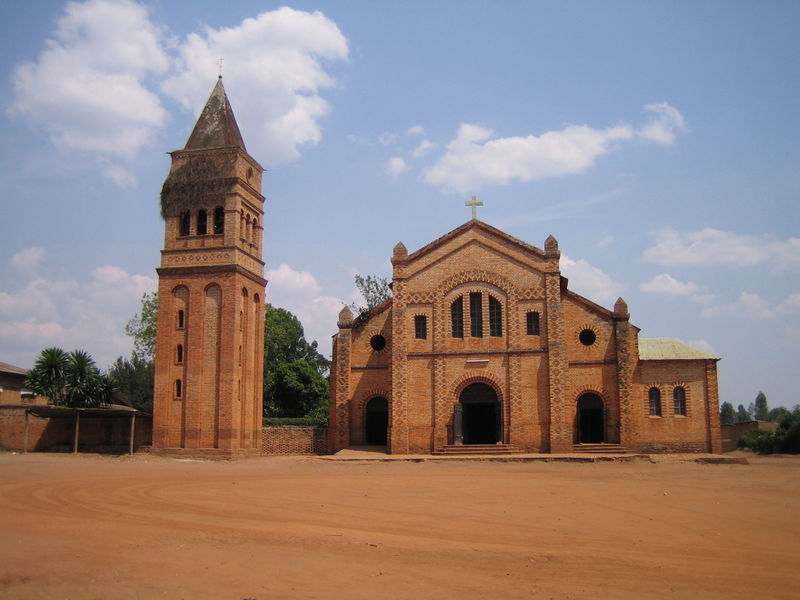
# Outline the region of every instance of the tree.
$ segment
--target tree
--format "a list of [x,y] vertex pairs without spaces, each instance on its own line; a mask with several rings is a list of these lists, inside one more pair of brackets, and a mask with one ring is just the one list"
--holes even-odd
[[145,360],[132,353],[130,360],[119,356],[109,369],[108,374],[116,383],[118,392],[136,408],[148,413],[152,412],[154,381],[154,362]]
[[736,413],[734,408],[732,404],[728,402],[723,402],[721,406],[720,413],[720,421],[722,425],[734,425],[736,418]]
[[768,421],[769,410],[766,396],[763,391],[759,391],[755,400],[754,405],[754,410],[753,412],[755,420],[762,421]]
[[360,306],[355,303],[351,303],[350,307],[359,319],[365,320],[369,318],[371,311],[391,297],[392,293],[389,279],[370,275],[364,277],[356,273],[355,278],[355,284],[365,301],[367,306]]
[[747,410],[741,403],[737,408],[736,419],[736,423],[748,422],[753,420],[752,413]]
[[302,324],[290,311],[267,304],[266,309],[265,326],[264,381],[264,415],[270,417],[297,417],[310,416],[324,418],[327,413],[328,401],[328,382],[325,377],[328,371],[330,362],[318,352],[316,340],[309,344],[305,339]]
[[144,293],[141,300],[141,310],[125,324],[125,333],[134,339],[134,354],[143,360],[152,362],[155,358],[156,330],[158,303],[158,292]]
[[68,354],[59,348],[47,348],[41,352],[26,381],[26,385],[34,392],[47,397],[53,404],[74,407],[92,407],[109,403],[114,391],[114,381],[100,372],[91,356],[83,350],[76,350]]
[[791,416],[792,414],[790,410],[784,407],[776,407],[769,411],[767,420],[771,422],[777,423],[781,423],[784,419]]
[[64,390],[65,372],[68,360],[68,354],[61,349],[56,347],[50,347],[42,350],[33,367],[27,376],[25,385],[35,393],[48,398],[51,404],[58,405],[65,405],[65,394]]

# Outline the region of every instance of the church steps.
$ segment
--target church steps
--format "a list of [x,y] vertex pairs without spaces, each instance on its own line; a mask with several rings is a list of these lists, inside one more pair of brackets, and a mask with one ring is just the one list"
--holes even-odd
[[522,453],[518,447],[508,444],[465,444],[463,445],[446,445],[434,451],[433,454],[438,455],[460,456],[467,455],[500,455]]
[[607,443],[585,443],[581,444],[573,444],[573,452],[584,454],[626,454],[630,452],[627,448],[619,444]]

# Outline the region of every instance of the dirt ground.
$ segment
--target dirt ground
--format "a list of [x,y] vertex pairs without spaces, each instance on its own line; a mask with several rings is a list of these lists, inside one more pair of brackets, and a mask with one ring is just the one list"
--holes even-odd
[[0,453],[0,599],[225,599],[340,598],[344,599],[673,598],[799,598],[800,589],[800,457],[749,457],[750,465],[706,465],[673,460],[631,463],[335,462],[309,457],[282,457],[213,462],[188,461],[149,456],[121,457]]

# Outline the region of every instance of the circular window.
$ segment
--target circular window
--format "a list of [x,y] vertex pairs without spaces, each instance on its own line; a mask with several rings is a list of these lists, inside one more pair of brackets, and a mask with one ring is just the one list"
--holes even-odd
[[370,340],[370,344],[373,350],[380,351],[384,349],[386,345],[386,339],[381,335],[373,335]]
[[579,335],[579,339],[582,344],[586,346],[590,346],[594,344],[596,340],[596,335],[594,331],[588,328],[581,331]]

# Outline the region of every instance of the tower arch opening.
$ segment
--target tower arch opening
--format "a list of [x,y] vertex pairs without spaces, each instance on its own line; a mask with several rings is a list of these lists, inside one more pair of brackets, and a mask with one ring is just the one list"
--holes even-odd
[[601,443],[605,442],[605,434],[604,411],[603,400],[598,394],[591,392],[580,395],[577,404],[577,413],[576,417],[577,423],[577,443]]
[[373,397],[367,403],[365,407],[365,440],[367,445],[383,446],[387,445],[388,433],[388,400],[383,397]]
[[501,407],[497,393],[492,386],[485,383],[477,382],[465,387],[459,395],[459,401],[462,407],[462,416],[463,444],[494,444],[502,442],[502,422]]

